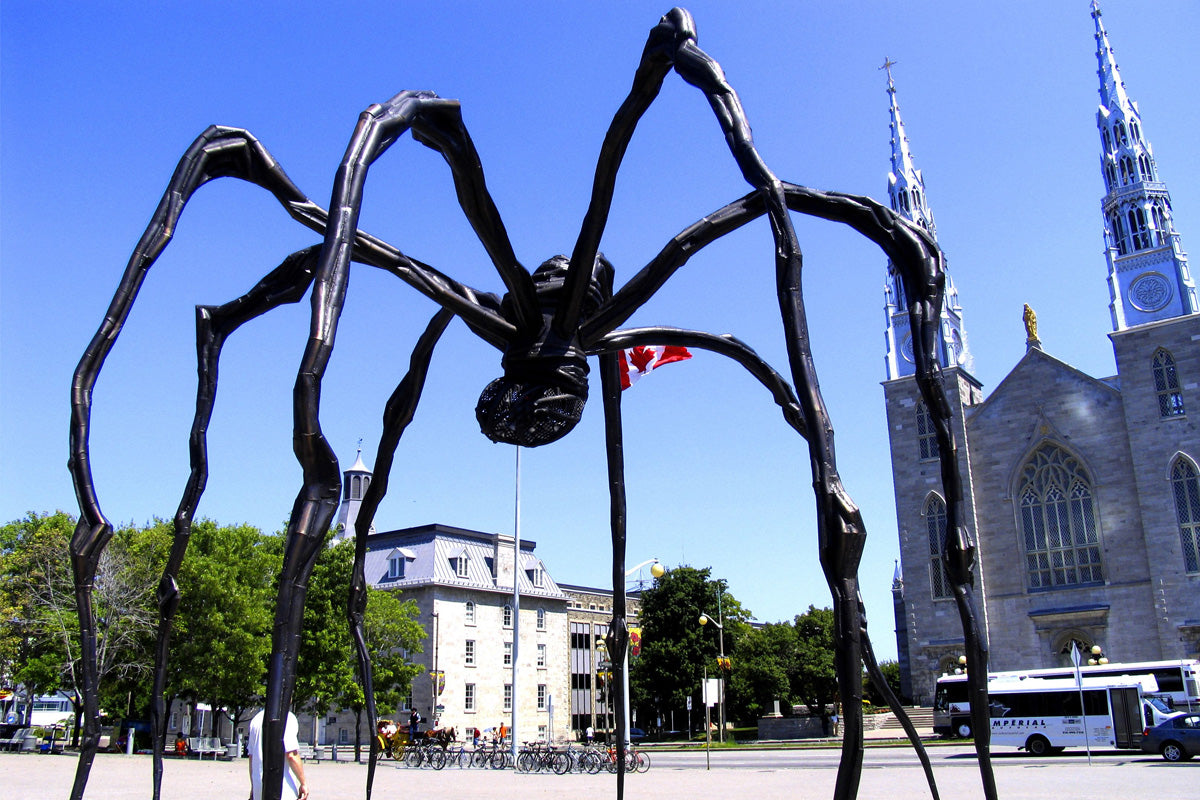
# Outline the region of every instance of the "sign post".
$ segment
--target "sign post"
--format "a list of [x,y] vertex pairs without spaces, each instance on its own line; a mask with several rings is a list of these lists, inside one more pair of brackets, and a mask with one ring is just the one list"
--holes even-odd
[[706,770],[711,769],[710,753],[711,745],[711,707],[720,701],[719,679],[709,679],[707,675],[707,665],[704,669],[703,696],[703,702],[705,706],[706,751]]
[[1092,756],[1090,750],[1090,742],[1088,734],[1085,703],[1082,684],[1081,661],[1081,656],[1076,642],[1072,641],[1071,652],[1071,659],[1073,664],[1076,683],[1081,705],[1080,711],[1085,742],[1085,747],[1087,751],[1089,766],[1092,766]]

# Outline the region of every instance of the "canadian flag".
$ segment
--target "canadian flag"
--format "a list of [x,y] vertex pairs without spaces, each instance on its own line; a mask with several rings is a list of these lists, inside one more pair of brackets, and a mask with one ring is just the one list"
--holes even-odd
[[663,365],[690,359],[692,355],[684,346],[640,346],[619,351],[621,389],[627,389],[651,371]]

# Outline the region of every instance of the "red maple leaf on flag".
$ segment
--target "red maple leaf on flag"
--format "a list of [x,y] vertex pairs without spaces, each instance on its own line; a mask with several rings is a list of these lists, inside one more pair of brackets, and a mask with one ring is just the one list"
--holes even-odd
[[663,365],[690,359],[693,355],[683,346],[638,346],[619,351],[621,386],[623,390],[628,388],[649,372]]

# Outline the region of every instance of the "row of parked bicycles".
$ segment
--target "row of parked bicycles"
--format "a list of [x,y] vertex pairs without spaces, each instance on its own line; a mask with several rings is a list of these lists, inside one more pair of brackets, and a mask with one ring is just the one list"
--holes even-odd
[[[454,743],[445,744],[430,740],[385,749],[385,755],[410,768],[422,768],[441,770],[449,766],[461,769],[474,768],[508,769],[515,767],[516,771],[527,773],[552,772],[560,775],[572,772],[594,774],[604,771],[616,774],[618,762],[616,749],[596,745],[582,746],[571,744],[564,748],[555,747],[541,742],[527,742],[518,750],[515,761],[510,747],[497,744],[476,746]],[[650,758],[646,753],[630,748],[625,753],[625,773],[645,773],[650,767]]]

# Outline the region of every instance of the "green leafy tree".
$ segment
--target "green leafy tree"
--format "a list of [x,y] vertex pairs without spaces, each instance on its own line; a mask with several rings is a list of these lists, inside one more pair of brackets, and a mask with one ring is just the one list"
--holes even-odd
[[[710,677],[718,677],[717,655],[720,650],[719,638],[723,633],[725,654],[731,657],[741,636],[749,629],[748,614],[728,591],[724,581],[711,579],[711,569],[680,566],[668,571],[643,593],[640,618],[642,633],[641,655],[631,664],[631,698],[634,707],[651,719],[666,716],[672,710],[683,710],[689,697],[697,698],[692,707],[699,709],[700,685],[706,667]],[[698,618],[704,613],[717,622],[718,608],[723,621],[723,632],[715,624],[701,626]]]
[[[276,582],[281,556],[275,540],[251,525],[221,526],[207,519],[194,524],[178,579],[182,597],[173,627],[169,665],[168,692],[194,704],[203,700],[226,715],[235,727],[250,717],[250,711],[261,704],[270,649]],[[156,533],[171,537],[171,523],[159,521]]]
[[[27,699],[61,688],[75,699],[77,731],[81,707],[80,644],[69,545],[76,521],[62,511],[51,515],[30,514],[24,519],[9,524],[0,536],[5,582],[3,605],[17,612],[15,619],[24,652],[11,670],[25,682]],[[92,594],[95,619],[97,672],[102,693],[112,691],[115,685],[136,683],[150,673],[156,616],[153,597],[157,567],[154,549],[140,545],[136,529],[123,528],[115,531],[98,564]],[[59,680],[51,680],[56,663]],[[13,641],[11,633],[3,640]]]
[[810,714],[819,717],[827,733],[830,729],[831,708],[839,699],[835,663],[834,630],[834,614],[831,608],[818,608],[810,605],[809,610],[795,618],[796,642],[796,657],[789,670],[789,681],[794,697],[808,708]]
[[63,511],[48,516],[31,512],[26,517],[3,526],[0,530],[0,606],[4,614],[0,634],[0,669],[6,681],[11,681],[24,703],[27,723],[32,710],[32,702],[37,696],[57,691],[62,685],[66,669],[66,662],[54,619],[42,602],[47,586],[65,589],[69,562],[62,561],[75,522]]
[[[896,660],[887,660],[879,663],[880,671],[894,694],[904,702],[901,690],[901,681],[900,666]],[[876,688],[864,671],[863,681],[864,689],[864,695],[872,704],[882,706],[887,705],[887,700]]]
[[345,698],[353,698],[356,687],[356,673],[355,658],[348,632],[347,611],[348,589],[352,572],[354,548],[352,540],[346,540],[331,547],[324,547],[309,579],[305,600],[303,628],[297,665],[294,701],[297,708],[322,716]]
[[789,676],[790,668],[796,658],[797,638],[795,625],[788,622],[779,622],[752,629],[740,638],[732,658],[733,667],[727,699],[734,717],[748,721],[756,719],[774,711],[774,702],[779,699],[782,712],[789,714],[794,701]]

